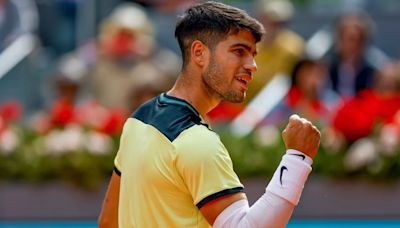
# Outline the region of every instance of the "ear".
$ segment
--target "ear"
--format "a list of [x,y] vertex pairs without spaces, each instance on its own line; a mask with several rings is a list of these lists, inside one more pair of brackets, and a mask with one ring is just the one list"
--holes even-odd
[[209,50],[207,46],[202,42],[198,40],[196,40],[192,43],[191,50],[191,60],[197,65],[201,67],[207,65],[208,61]]

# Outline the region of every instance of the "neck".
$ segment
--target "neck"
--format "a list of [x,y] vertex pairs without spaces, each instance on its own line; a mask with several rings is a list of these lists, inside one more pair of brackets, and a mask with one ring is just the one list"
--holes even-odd
[[168,95],[176,97],[184,100],[190,104],[199,112],[202,117],[205,117],[207,113],[217,106],[220,102],[222,100],[218,98],[212,93],[207,89],[202,79],[200,74],[196,75],[188,75],[184,70],[179,76],[174,86],[171,90],[167,92]]

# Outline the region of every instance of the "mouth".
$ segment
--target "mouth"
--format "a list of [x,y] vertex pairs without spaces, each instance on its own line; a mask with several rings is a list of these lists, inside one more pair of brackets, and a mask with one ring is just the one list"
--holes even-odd
[[252,79],[252,75],[250,74],[240,74],[242,75],[237,75],[235,78],[242,86],[246,91],[247,89],[249,84]]

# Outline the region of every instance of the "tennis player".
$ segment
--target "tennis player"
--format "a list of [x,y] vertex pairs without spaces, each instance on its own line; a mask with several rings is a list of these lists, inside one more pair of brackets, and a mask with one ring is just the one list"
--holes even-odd
[[121,138],[120,147],[114,162],[115,166],[99,220],[99,227],[212,227],[269,227],[273,228],[284,227],[288,223],[294,207],[298,204],[303,187],[311,170],[311,164],[319,145],[320,133],[310,122],[296,115],[291,116],[287,126],[282,134],[287,150],[266,189],[265,194],[250,208],[242,184],[233,169],[231,158],[218,135],[209,128],[203,117],[221,101],[240,102],[244,100],[248,86],[257,67],[254,58],[256,54],[256,43],[260,41],[264,30],[261,24],[242,10],[216,2],[207,2],[190,7],[177,23],[175,34],[182,52],[183,66],[180,74],[173,88],[144,104],[126,121]]

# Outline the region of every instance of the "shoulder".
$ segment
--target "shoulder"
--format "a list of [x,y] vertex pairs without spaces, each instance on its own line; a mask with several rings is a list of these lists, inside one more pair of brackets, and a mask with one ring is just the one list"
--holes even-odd
[[176,139],[174,143],[178,146],[189,145],[202,145],[203,148],[206,148],[218,146],[222,144],[219,135],[217,134],[206,126],[202,125],[194,125],[180,134]]
[[137,119],[146,124],[151,125],[167,137],[171,142],[175,140],[183,131],[197,125],[202,125],[201,119],[197,111],[185,101],[163,94],[150,100],[141,106],[138,110],[133,113],[131,117]]
[[194,161],[202,163],[210,163],[221,160],[225,160],[230,161],[229,155],[225,147],[221,141],[219,136],[214,132],[209,129],[205,126],[201,125],[196,125],[186,130],[180,134],[178,138],[174,141],[174,145],[176,149],[178,155],[180,159]]

